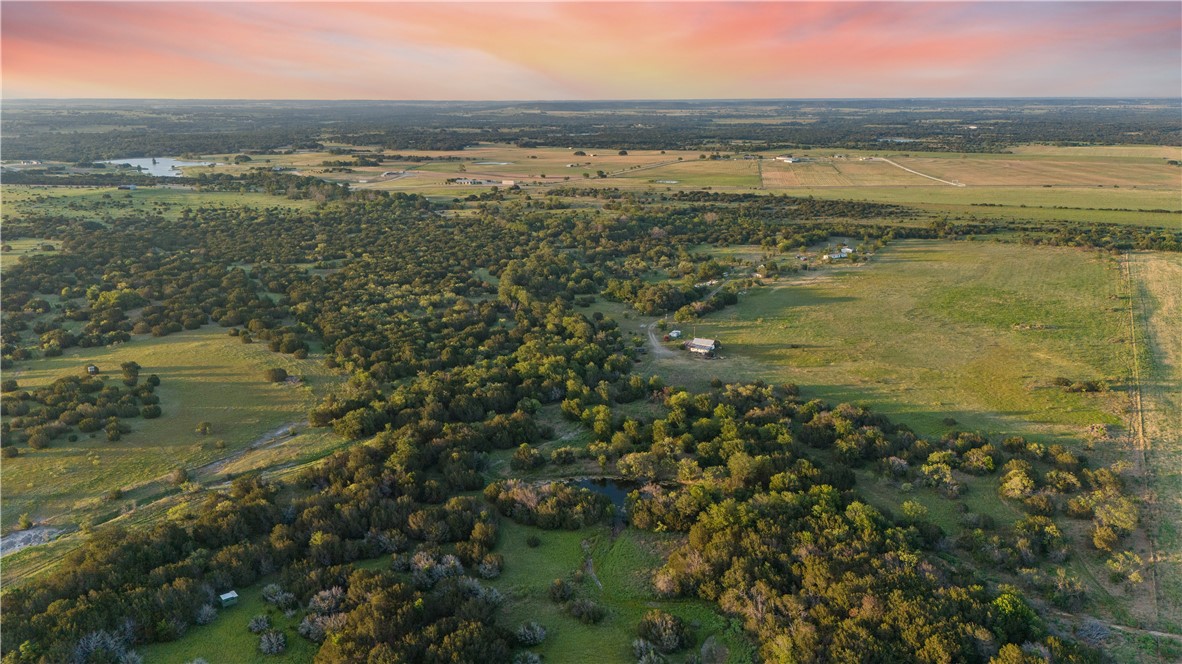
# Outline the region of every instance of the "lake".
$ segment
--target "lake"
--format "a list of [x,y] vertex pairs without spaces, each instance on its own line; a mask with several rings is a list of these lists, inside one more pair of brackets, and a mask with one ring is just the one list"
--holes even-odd
[[191,166],[210,166],[213,162],[206,162],[184,161],[166,157],[158,157],[156,158],[136,158],[108,160],[104,163],[115,164],[125,164],[135,168],[142,168],[141,173],[161,177],[179,177],[183,175],[180,168]]

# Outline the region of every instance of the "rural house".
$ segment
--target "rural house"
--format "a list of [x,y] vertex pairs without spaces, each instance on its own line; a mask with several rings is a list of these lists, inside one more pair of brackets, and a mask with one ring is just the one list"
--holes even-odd
[[710,355],[722,347],[715,339],[695,338],[686,343],[686,349],[692,352],[706,355]]

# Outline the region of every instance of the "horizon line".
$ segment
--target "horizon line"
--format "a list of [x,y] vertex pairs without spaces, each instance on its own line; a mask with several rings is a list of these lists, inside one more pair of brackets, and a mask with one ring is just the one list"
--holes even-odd
[[198,102],[304,102],[383,103],[547,103],[704,102],[807,101],[924,101],[957,100],[1127,100],[1182,101],[1182,97],[1143,95],[1037,96],[985,96],[968,95],[964,96],[838,97],[709,97],[659,98],[570,98],[462,99],[330,98],[261,98],[217,97],[0,97],[4,102],[123,101],[132,102],[155,101]]

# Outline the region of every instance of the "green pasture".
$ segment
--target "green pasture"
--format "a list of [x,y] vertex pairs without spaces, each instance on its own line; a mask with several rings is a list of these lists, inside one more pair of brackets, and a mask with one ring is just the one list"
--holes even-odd
[[1159,612],[1167,628],[1182,631],[1182,261],[1174,254],[1139,252],[1130,256],[1130,272],[1135,298],[1132,311],[1139,333],[1139,355],[1145,430],[1146,494],[1148,501],[1149,529],[1154,538],[1159,562],[1157,571]]
[[[61,243],[55,240],[43,238],[21,238],[12,240],[4,239],[3,244],[7,249],[0,253],[0,272],[18,263],[23,257],[50,254],[60,250]],[[49,252],[42,247],[47,244],[52,245],[55,249]]]
[[[59,527],[81,519],[83,513],[95,516],[114,510],[124,501],[154,499],[172,487],[163,479],[176,467],[186,468],[200,482],[224,476],[220,462],[232,470],[247,470],[273,463],[295,463],[308,454],[321,454],[335,442],[320,431],[285,440],[278,430],[302,425],[314,400],[339,380],[315,357],[303,360],[269,351],[264,343],[244,344],[214,326],[158,338],[138,334],[131,342],[112,347],[67,349],[61,357],[33,359],[5,372],[5,378],[15,378],[22,388],[41,386],[63,376],[81,374],[87,364],[95,363],[110,380],[119,380],[120,363],[133,360],[142,366],[141,378],[157,373],[163,414],[159,419],[126,419],[134,430],[118,442],[108,443],[103,434],[82,434],[76,443],[59,437],[47,449],[33,450],[21,444],[19,457],[5,460],[0,473],[6,494],[2,524],[6,531],[22,513]],[[301,385],[266,383],[262,373],[268,367],[281,367],[305,380]],[[113,505],[103,498],[112,489],[122,489],[124,497]],[[196,434],[195,426],[204,420],[213,424],[209,435]]]
[[157,213],[174,218],[185,207],[276,207],[307,208],[315,205],[314,201],[289,199],[258,192],[220,192],[200,191],[184,186],[139,187],[132,191],[108,187],[69,187],[34,185],[3,185],[3,215],[6,220],[37,214],[93,219],[100,222],[105,215],[125,216],[131,213]]
[[[648,580],[679,540],[674,536],[649,533],[628,528],[613,538],[609,526],[597,526],[575,531],[544,531],[502,519],[497,550],[506,556],[503,575],[490,583],[509,598],[501,623],[512,629],[526,621],[538,621],[549,631],[544,643],[532,649],[554,664],[615,664],[635,661],[631,648],[642,615],[655,607],[678,616],[694,627],[695,645],[683,653],[695,652],[712,635],[730,651],[729,662],[753,662],[753,650],[743,635],[709,603],[697,600],[664,600],[654,597]],[[551,583],[557,577],[573,583],[577,596],[591,599],[607,609],[607,617],[599,625],[584,625],[567,614],[547,595]],[[583,570],[589,554],[598,584]],[[533,534],[542,542],[537,548],[528,547],[526,539]],[[575,580],[578,571],[584,571],[581,582]]]
[[806,272],[750,293],[733,306],[681,327],[687,333],[721,340],[723,360],[704,360],[679,351],[669,358],[647,357],[652,370],[674,382],[699,386],[713,376],[799,383],[810,396],[865,404],[928,435],[955,429],[969,429],[1075,439],[1090,423],[1120,424],[1115,394],[1069,394],[1049,385],[1054,377],[1110,381],[1115,388],[1124,388],[1129,372],[1127,315],[1116,264],[1087,251],[1028,247],[993,243],[907,241],[890,244],[867,264]]
[[[935,185],[931,186],[901,187],[800,187],[776,192],[796,196],[810,196],[827,199],[860,200],[917,207],[934,212],[960,216],[975,216],[979,218],[1059,220],[1182,228],[1182,200],[1177,192],[1162,189],[1093,187],[956,187]],[[1166,210],[1170,212],[1144,212],[1140,210]]]
[[[733,160],[687,159],[682,161],[647,169],[621,173],[608,179],[619,180],[627,180],[635,184],[653,185],[658,187],[668,186],[678,189],[709,187],[748,187],[753,188],[761,186],[759,174],[759,164],[757,160]],[[660,181],[676,181],[676,184],[665,184]]]
[[[173,642],[150,644],[140,650],[146,664],[180,664],[201,658],[212,664],[228,663],[245,664],[262,664],[280,662],[291,664],[311,663],[319,646],[298,635],[297,628],[302,616],[299,612],[292,618],[286,618],[282,612],[262,599],[263,582],[247,588],[238,588],[239,602],[233,606],[219,609],[218,617],[207,626],[191,626],[184,636]],[[261,614],[269,615],[273,629],[283,632],[286,638],[286,650],[281,656],[267,656],[258,651],[259,636],[250,632],[246,626],[253,616]]]

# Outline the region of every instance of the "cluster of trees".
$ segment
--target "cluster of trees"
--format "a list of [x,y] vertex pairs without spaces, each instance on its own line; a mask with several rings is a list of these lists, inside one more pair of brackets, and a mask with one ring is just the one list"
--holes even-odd
[[536,526],[543,529],[562,529],[574,530],[599,522],[607,512],[610,506],[608,499],[602,495],[579,487],[575,487],[559,482],[546,482],[538,484],[531,484],[521,480],[501,480],[488,485],[484,491],[485,498],[502,514],[520,523]]
[[160,399],[153,393],[161,381],[154,373],[139,385],[139,364],[128,362],[122,365],[124,388],[98,376],[69,376],[58,379],[49,385],[31,390],[22,390],[15,379],[6,379],[1,386],[0,407],[3,451],[6,458],[19,455],[17,446],[22,443],[34,450],[46,448],[56,439],[67,436],[73,442],[81,433],[94,437],[98,431],[104,431],[109,442],[114,442],[132,430],[125,420],[140,417],[150,419],[161,416]]
[[1010,661],[1011,650],[1037,642],[1059,661],[1080,662],[1099,661],[1096,653],[1050,635],[1028,602],[1014,588],[990,590],[921,551],[934,545],[940,534],[874,508],[859,498],[847,463],[825,464],[809,453],[810,448],[833,449],[854,462],[866,452],[842,452],[840,441],[863,437],[871,454],[882,455],[917,442],[909,432],[859,408],[843,405],[829,410],[818,402],[802,403],[790,389],[756,385],[729,385],[708,394],[673,393],[665,399],[670,415],[653,423],[649,455],[669,459],[682,485],[629,496],[629,512],[636,527],[687,533],[687,540],[654,576],[654,588],[664,596],[694,596],[713,601],[738,618],[759,641],[762,657],[769,661],[840,661],[872,659],[884,661]]
[[639,280],[610,280],[603,292],[606,298],[630,303],[636,311],[649,316],[676,311],[701,297],[705,292],[705,288],[692,285],[680,285],[669,283],[646,284]]

